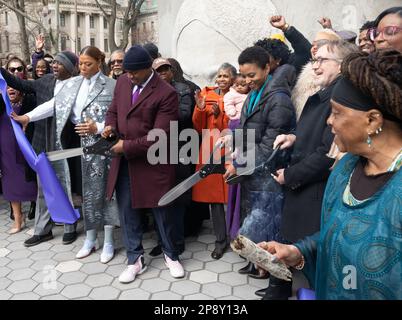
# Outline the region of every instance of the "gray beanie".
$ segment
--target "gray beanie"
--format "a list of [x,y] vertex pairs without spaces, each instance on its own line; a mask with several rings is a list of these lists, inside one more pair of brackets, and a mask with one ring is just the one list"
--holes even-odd
[[67,71],[71,74],[74,74],[74,72],[78,63],[78,57],[73,53],[69,51],[64,51],[57,54],[54,60],[57,61],[62,64]]

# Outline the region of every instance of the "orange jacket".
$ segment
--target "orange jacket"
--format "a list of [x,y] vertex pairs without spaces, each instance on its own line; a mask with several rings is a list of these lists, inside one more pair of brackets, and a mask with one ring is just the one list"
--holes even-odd
[[[220,136],[219,131],[220,132],[228,128],[229,118],[225,115],[223,97],[215,93],[216,87],[205,87],[200,94],[206,97],[206,109],[200,110],[196,105],[193,115],[193,125],[200,135],[205,129],[209,129],[209,136],[205,136],[205,131],[199,155],[199,163],[196,167],[197,172],[209,159],[209,157],[217,140]],[[195,185],[192,192],[193,200],[197,202],[212,203],[227,203],[228,199],[228,186],[225,182],[222,174],[212,174]],[[217,103],[221,112],[215,119],[212,106],[214,102]],[[220,153],[216,152],[216,158],[219,158]],[[219,132],[214,131],[211,130],[216,128]]]

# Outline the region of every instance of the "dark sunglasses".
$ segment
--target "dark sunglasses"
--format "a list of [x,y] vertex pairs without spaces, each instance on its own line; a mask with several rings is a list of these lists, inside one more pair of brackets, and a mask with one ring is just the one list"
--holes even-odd
[[14,73],[17,71],[18,72],[22,72],[24,71],[24,67],[22,66],[18,66],[20,67],[9,67],[8,70],[9,72]]
[[115,63],[122,64],[123,62],[123,60],[119,59],[115,59],[117,60],[113,60],[109,63],[112,65],[117,64]]
[[377,28],[373,28],[368,31],[369,37],[372,42],[382,34],[385,39],[392,37],[402,31],[402,28],[401,28],[397,26],[388,26],[381,29],[381,30]]

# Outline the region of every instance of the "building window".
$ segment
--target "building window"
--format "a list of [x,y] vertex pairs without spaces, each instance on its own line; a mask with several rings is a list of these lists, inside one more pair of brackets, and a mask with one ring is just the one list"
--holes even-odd
[[152,20],[151,25],[151,30],[155,30],[154,20],[153,22]]
[[8,12],[7,11],[3,12],[5,13],[5,25],[8,25]]
[[65,15],[66,14],[62,13],[60,15],[60,25],[61,27],[65,27]]
[[95,25],[95,21],[93,20],[95,20],[93,15],[90,15],[90,28],[93,29]]
[[146,29],[146,23],[144,21],[143,26],[143,30],[145,33]]
[[3,52],[2,47],[2,38],[0,34],[0,53],[2,53]]
[[65,51],[67,46],[66,47],[67,39],[65,36],[62,36],[61,39],[61,50],[64,51]]
[[77,52],[80,52],[82,48],[81,43],[81,39],[79,36],[77,39]]
[[105,29],[109,28],[108,27],[108,22],[105,16],[104,18],[103,16],[104,28]]
[[6,48],[5,46],[6,52],[8,52],[10,51],[9,41],[9,37],[7,34],[5,37]]
[[81,15],[77,14],[77,27],[80,27],[80,22],[81,18],[80,20],[80,16]]
[[108,39],[104,39],[104,52],[108,52],[109,50],[109,48]]
[[95,44],[95,38],[90,38],[90,46],[93,46],[94,48]]

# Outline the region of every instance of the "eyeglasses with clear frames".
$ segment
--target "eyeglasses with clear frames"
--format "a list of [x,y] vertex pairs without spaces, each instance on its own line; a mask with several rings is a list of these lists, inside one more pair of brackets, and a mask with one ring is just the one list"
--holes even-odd
[[342,60],[333,58],[324,58],[318,57],[320,58],[316,58],[310,59],[310,63],[313,65],[315,65],[317,62],[319,67],[320,66],[321,66],[323,62],[328,61],[336,61],[340,63],[341,61],[342,63]]

